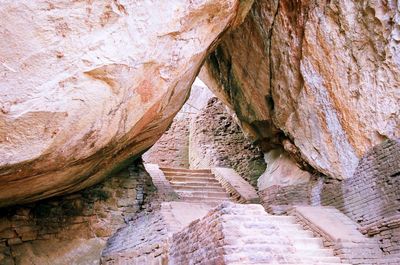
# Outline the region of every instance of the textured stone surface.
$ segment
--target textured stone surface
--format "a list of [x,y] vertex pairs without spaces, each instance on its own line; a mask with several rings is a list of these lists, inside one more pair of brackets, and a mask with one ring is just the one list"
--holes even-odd
[[226,107],[214,96],[204,84],[198,85],[195,83],[192,88],[191,96],[183,107],[178,113],[170,127],[156,143],[153,147],[146,152],[142,157],[146,163],[153,163],[168,167],[197,168],[208,168],[216,166],[232,167],[243,177],[252,184],[256,186],[256,179],[265,171],[265,165],[260,149],[246,136],[238,125],[234,115],[227,111]]
[[265,154],[264,156],[267,167],[266,171],[257,179],[257,186],[259,190],[263,190],[270,186],[277,185],[284,186],[291,185],[308,182],[311,176],[309,172],[300,169],[299,167],[290,157],[286,152],[280,149],[274,149]]
[[195,82],[192,86],[189,98],[175,117],[170,127],[162,136],[147,152],[141,156],[146,163],[154,163],[161,166],[189,168],[189,131],[192,121],[201,111],[207,104],[208,101],[213,95],[207,87],[197,78]]
[[191,168],[208,168],[216,166],[221,167],[230,167],[239,173],[239,175],[255,186],[257,179],[265,170],[265,163],[263,159],[263,155],[259,147],[253,144],[243,132],[232,115],[226,109],[223,103],[214,97],[210,99],[207,105],[195,118],[190,128],[190,136],[189,159]]
[[266,151],[275,147],[288,138],[296,148],[289,148],[293,154],[324,174],[340,179],[351,177],[360,157],[371,147],[389,137],[400,137],[400,45],[400,7],[397,1],[349,1],[345,0],[325,1],[296,1],[282,0],[268,1],[256,0],[244,23],[235,31],[225,36],[224,40],[208,58],[200,76],[215,93],[234,109],[242,123],[243,127],[262,143]]
[[379,264],[383,257],[382,252],[377,243],[376,240],[363,235],[358,231],[358,224],[338,210],[332,207],[302,206],[296,206],[290,213],[295,216],[298,223],[302,225],[306,229],[312,231],[314,235],[321,237],[324,241],[324,245],[332,248],[341,259],[353,265],[364,265]]
[[226,29],[241,22],[251,2],[234,0],[222,1],[211,0],[188,1],[182,0],[118,1],[114,0],[100,1],[18,1],[4,0],[0,7],[0,88],[0,206],[33,201],[44,198],[78,190],[94,184],[106,176],[110,170],[135,155],[139,154],[154,143],[166,129],[188,95],[188,91],[210,47]]
[[388,140],[372,148],[362,157],[353,177],[342,181],[327,178],[315,180],[305,183],[283,186],[274,185],[259,192],[264,205],[268,211],[287,210],[292,205],[319,205],[332,206],[344,213],[353,221],[359,223],[361,232],[377,239],[379,246],[385,255],[385,259],[379,264],[396,264],[400,259],[400,192],[400,140]]
[[201,265],[212,264],[218,265],[271,264],[330,264],[341,263],[340,258],[333,256],[333,252],[323,248],[321,239],[314,238],[295,223],[293,217],[279,216],[269,216],[260,205],[252,204],[243,205],[230,203],[223,203],[209,212],[206,216],[193,222],[189,226],[174,234],[169,253],[169,264],[197,264]]
[[102,251],[105,246],[107,238],[133,218],[147,200],[154,189],[151,183],[151,179],[141,165],[131,165],[130,167],[94,186],[74,194],[49,199],[27,205],[2,209],[0,216],[0,264],[23,265],[27,264],[40,265],[57,265],[74,264],[85,265],[98,264]]
[[259,203],[259,197],[254,187],[252,186],[245,180],[234,170],[231,168],[227,168],[215,167],[212,168],[212,172],[218,181],[225,189],[237,202],[242,203]]

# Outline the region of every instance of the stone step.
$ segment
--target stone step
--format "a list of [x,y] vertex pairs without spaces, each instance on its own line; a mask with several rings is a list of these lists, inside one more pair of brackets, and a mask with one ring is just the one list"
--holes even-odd
[[[284,261],[284,260],[277,262],[271,263],[269,260],[265,262],[253,261],[255,262],[247,261],[243,261],[243,260],[236,262],[238,261],[231,261],[227,264],[232,265],[262,265],[267,264],[284,265],[288,264],[301,265],[335,265],[339,264],[344,265],[353,265],[348,263],[332,262],[322,262],[317,260],[317,261],[312,262],[308,262],[304,263],[300,258],[300,262],[298,261]],[[389,264],[392,265],[396,265],[399,263],[392,263],[394,264]],[[385,263],[384,265],[389,265]]]
[[[247,223],[254,224],[259,223],[266,224],[270,224],[274,225],[275,224],[280,226],[284,225],[285,227],[290,226],[294,228],[296,227],[300,229],[301,230],[303,230],[302,226],[296,223],[295,219],[291,217],[287,218],[277,218],[274,216],[268,215],[268,214],[264,212],[263,214],[256,214],[252,215],[252,218],[249,218],[249,215],[252,213],[248,211],[238,211],[231,214],[228,216],[233,216],[236,220],[241,222],[242,223]],[[246,215],[242,214],[246,213]]]
[[[275,253],[271,253],[271,256],[268,255],[268,252],[259,251],[255,251],[248,254],[238,253],[232,254],[225,256],[227,261],[230,261],[226,264],[232,265],[230,264],[237,264],[233,262],[243,262],[239,264],[309,264],[307,265],[314,264],[342,264],[340,258],[336,257],[305,257],[301,255],[295,255],[284,253],[282,253],[282,258],[278,259],[278,262],[270,263],[272,256],[275,258]],[[252,262],[254,263],[244,263],[247,262]]]
[[197,173],[211,173],[211,170],[209,169],[192,169],[180,168],[176,168],[160,167],[160,171],[161,170],[165,172],[180,172]]
[[[292,262],[281,261],[278,263],[272,263],[275,264],[283,264],[281,265],[287,264],[306,265],[336,265],[338,264],[337,262],[333,263],[329,262],[316,262],[312,263],[306,262],[308,263]],[[229,262],[229,265],[261,265],[261,263],[257,262],[256,263],[252,262],[241,261],[239,262]],[[351,265],[353,264],[347,263],[339,263],[339,264],[344,265]],[[397,263],[394,263],[390,265],[397,265]],[[271,263],[264,263],[267,264],[273,264]],[[386,263],[385,265],[387,265]]]
[[287,222],[294,223],[292,224],[297,224],[296,219],[295,217],[291,216],[280,216],[268,215],[267,220],[271,222],[277,222],[281,223],[282,221]]
[[[339,264],[344,265],[352,265],[346,263],[346,264],[336,260],[332,262],[329,260],[321,260],[317,259],[308,261],[306,261],[300,258],[293,258],[290,260],[281,260],[273,262],[271,262],[271,258],[267,257],[269,256],[264,255],[263,257],[258,259],[254,257],[252,261],[244,260],[247,258],[245,257],[237,257],[227,258],[224,260],[228,263],[225,264],[234,265],[262,265],[267,264],[284,265],[288,264],[299,265],[335,265]],[[263,253],[258,254],[261,256],[262,254]]]
[[197,177],[178,176],[168,176],[167,179],[171,182],[183,182],[183,183],[188,182],[192,182],[209,183],[219,183],[215,178]]
[[214,175],[211,173],[198,173],[180,172],[164,172],[164,174],[166,177],[173,176],[181,176],[198,177],[210,177],[214,178]]
[[230,199],[228,198],[210,197],[181,197],[182,200],[188,202],[194,202],[198,203],[207,202],[205,203],[212,202],[218,202],[218,204],[225,201],[230,201]]
[[225,192],[225,189],[220,186],[221,185],[207,186],[203,185],[195,186],[183,184],[172,184],[173,189],[177,191],[212,191],[221,192]]
[[172,186],[176,186],[179,187],[184,186],[184,187],[188,186],[195,187],[222,187],[219,182],[209,182],[211,183],[204,182],[200,182],[192,181],[188,182],[176,181],[172,181],[170,182]]
[[[225,246],[224,249],[227,254],[225,257],[232,262],[236,262],[241,260],[243,262],[252,259],[258,262],[257,264],[264,264],[261,262],[266,262],[270,261],[272,255],[275,258],[280,257],[278,263],[265,263],[268,264],[296,264],[300,263],[315,264],[316,262],[327,263],[332,263],[334,264],[341,263],[341,259],[337,257],[325,255],[321,256],[317,256],[315,251],[305,248],[296,248],[294,253],[293,248],[281,245],[260,245],[250,244],[252,245],[240,246]],[[228,264],[233,264],[229,262]]]
[[[285,236],[289,236],[296,235],[296,237],[309,238],[314,238],[314,234],[310,231],[306,230],[302,230],[292,229],[289,228],[288,230],[284,232],[280,231],[278,232]],[[276,231],[276,228],[273,228],[269,227],[265,229],[259,229],[260,236],[261,235],[269,236],[273,235],[272,231]],[[242,228],[243,231],[247,231],[252,228]]]
[[[261,232],[251,236],[246,236],[245,233],[241,233],[235,230],[235,236],[240,235],[239,242],[246,245],[257,244],[264,244],[269,246],[274,245],[291,245],[296,248],[310,248],[321,249],[324,247],[322,239],[318,238],[314,238],[304,237],[294,234],[290,237],[276,236],[278,235],[262,236]],[[229,235],[227,238],[229,239]]]
[[310,231],[304,230],[300,230],[296,228],[295,229],[288,227],[290,228],[283,229],[282,227],[268,224],[244,224],[241,228],[242,231],[247,232],[247,231],[257,229],[259,234],[268,235],[274,234],[271,232],[277,231],[281,234],[285,236],[291,236],[295,234],[296,235],[300,237],[308,237],[313,238],[314,234]]
[[208,197],[221,198],[229,198],[229,196],[224,192],[218,192],[200,191],[183,191],[182,190],[175,192],[181,197],[200,197],[204,198]]

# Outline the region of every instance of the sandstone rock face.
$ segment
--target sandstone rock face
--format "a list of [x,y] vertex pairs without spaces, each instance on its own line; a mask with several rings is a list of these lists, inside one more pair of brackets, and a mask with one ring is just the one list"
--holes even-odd
[[257,0],[254,4],[244,23],[236,30],[225,36],[224,40],[208,58],[206,64],[201,73],[201,77],[215,93],[234,109],[242,123],[242,127],[262,143],[266,151],[282,144],[290,152],[322,173],[339,179],[351,177],[360,157],[371,147],[387,138],[400,137],[400,9],[398,2],[386,1],[291,1],[285,0],[267,1]]
[[32,201],[78,190],[98,182],[114,168],[133,156],[141,153],[155,142],[165,130],[187,97],[189,88],[210,48],[222,32],[242,21],[252,1],[230,0],[226,1],[208,0],[185,1],[181,0],[120,1],[116,0],[96,1],[18,1],[4,0],[0,6],[0,201],[0,206]]
[[276,185],[283,186],[300,184],[301,183],[306,183],[310,181],[311,175],[309,172],[301,170],[295,163],[288,155],[288,154],[280,149],[274,149],[264,155],[265,161],[268,166],[266,170],[257,180],[257,186],[259,190],[263,190],[269,187]]

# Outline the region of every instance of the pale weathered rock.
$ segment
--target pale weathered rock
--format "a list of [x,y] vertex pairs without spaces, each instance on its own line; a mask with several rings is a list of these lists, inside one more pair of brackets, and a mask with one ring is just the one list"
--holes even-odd
[[351,177],[359,159],[368,149],[387,138],[400,138],[400,7],[398,3],[391,1],[293,1],[284,0],[268,1],[257,0],[254,4],[244,23],[235,31],[225,36],[223,41],[209,57],[201,75],[202,80],[221,98],[235,110],[242,123],[242,127],[263,143],[266,151],[281,144],[282,140],[290,139],[295,147],[292,151],[301,155],[302,159],[320,172],[338,178],[346,178]]
[[285,186],[309,182],[311,175],[309,172],[302,170],[296,164],[288,155],[288,154],[280,149],[274,149],[264,155],[265,161],[268,166],[265,172],[258,178],[257,182],[257,186],[259,190],[263,190],[274,185]]
[[2,0],[0,8],[0,206],[32,201],[81,189],[99,181],[113,169],[134,155],[138,155],[154,143],[162,134],[186,99],[190,87],[210,47],[226,29],[241,22],[252,1],[182,0],[119,1],[115,0],[97,1],[22,1]]

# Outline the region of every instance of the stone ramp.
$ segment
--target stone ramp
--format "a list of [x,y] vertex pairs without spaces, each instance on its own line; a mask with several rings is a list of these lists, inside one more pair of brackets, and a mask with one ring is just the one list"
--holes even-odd
[[224,201],[230,201],[230,196],[218,181],[210,169],[194,169],[174,168],[160,167],[169,183],[181,201],[197,203],[208,203],[215,206]]
[[250,264],[301,264],[306,265],[319,264],[336,264],[341,263],[341,259],[334,256],[332,249],[325,249],[321,239],[313,237],[312,233],[306,231],[296,223],[295,217],[281,216],[272,216],[266,213],[261,205],[251,204],[242,205],[229,202],[225,202],[212,210],[204,217],[193,222],[187,227],[173,235],[169,255],[169,264],[183,265],[190,264],[206,265],[215,264],[245,265]]
[[335,254],[344,260],[355,265],[360,264],[387,264],[380,262],[383,258],[377,242],[373,239],[365,236],[358,230],[359,226],[347,216],[335,208],[331,207],[315,206],[294,206],[290,212],[303,227],[311,231],[317,236],[322,238],[325,246],[330,247],[335,250]]

